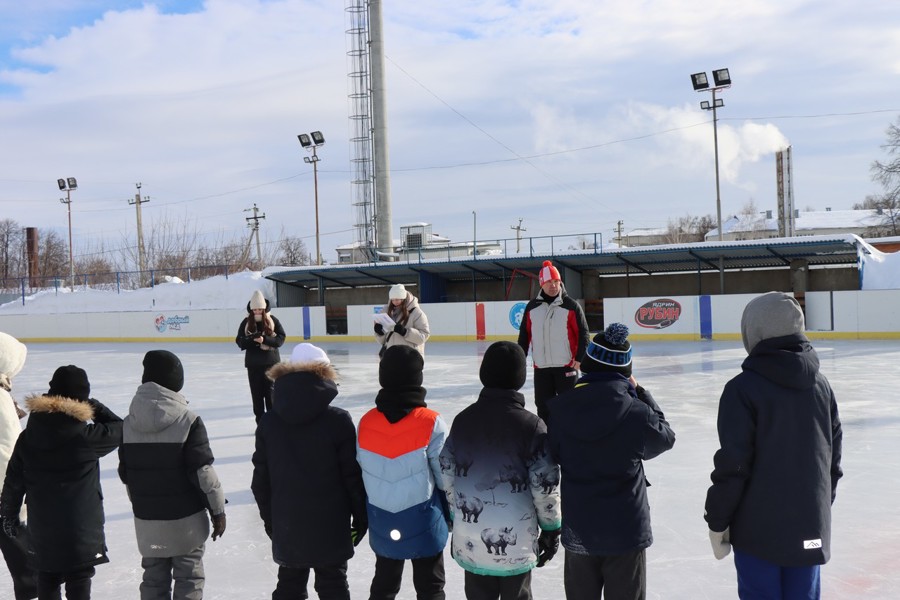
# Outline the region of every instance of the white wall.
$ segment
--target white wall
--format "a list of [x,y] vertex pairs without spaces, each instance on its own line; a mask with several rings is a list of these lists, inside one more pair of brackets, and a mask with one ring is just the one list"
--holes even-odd
[[[241,309],[112,312],[102,313],[0,314],[0,330],[25,341],[232,341],[246,312]],[[604,301],[605,322],[622,322],[630,328],[633,338],[701,340],[705,327],[713,339],[740,339],[740,317],[745,306],[756,294],[735,295],[626,298],[611,298]],[[874,290],[868,291],[817,292],[806,294],[807,329],[811,338],[900,338],[900,312],[893,308],[900,305],[900,290]],[[506,302],[424,304],[420,307],[428,315],[433,341],[515,340],[525,302]],[[348,335],[326,336],[324,307],[275,308],[272,312],[282,323],[290,341],[322,340],[373,341],[373,313],[382,305],[358,305],[347,307]],[[648,327],[637,324],[636,315],[640,308],[660,300],[675,301],[680,308],[677,318],[668,323]],[[484,317],[479,326],[478,310],[483,310]]]

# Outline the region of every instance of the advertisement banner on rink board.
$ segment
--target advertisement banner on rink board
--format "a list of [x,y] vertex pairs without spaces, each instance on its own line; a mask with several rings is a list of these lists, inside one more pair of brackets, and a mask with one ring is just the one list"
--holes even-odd
[[648,301],[642,305],[635,311],[634,318],[634,322],[640,327],[650,329],[664,329],[676,324],[681,316],[682,309],[681,305],[678,301],[667,298],[661,298]]
[[689,296],[664,297],[604,298],[604,325],[619,321],[629,327],[631,335],[652,337],[683,336],[691,337],[699,334],[697,297]]
[[155,317],[154,322],[154,326],[159,333],[164,333],[168,331],[183,331],[190,322],[190,317],[186,315],[182,316],[176,315],[168,315],[160,314]]

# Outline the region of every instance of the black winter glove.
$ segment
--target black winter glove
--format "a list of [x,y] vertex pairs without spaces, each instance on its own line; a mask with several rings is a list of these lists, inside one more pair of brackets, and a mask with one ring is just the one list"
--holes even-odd
[[381,323],[375,323],[374,328],[374,332],[378,335],[384,335],[384,329]]
[[2,528],[5,535],[11,539],[15,539],[18,533],[18,529],[21,525],[21,523],[17,517],[12,517],[2,516]]
[[559,547],[560,530],[551,531],[543,530],[538,539],[538,545],[539,549],[537,567],[542,567],[553,558],[558,551]]
[[226,527],[226,516],[224,512],[217,515],[212,515],[211,519],[213,527],[212,536],[213,541],[217,540],[217,538],[222,537],[225,531]]
[[393,329],[393,331],[396,333],[401,336],[405,336],[407,332],[408,331],[406,327],[400,323],[396,323]]
[[351,540],[354,547],[358,546],[365,536],[367,532],[368,528],[367,520],[354,518],[351,523],[351,527],[350,531],[351,535]]

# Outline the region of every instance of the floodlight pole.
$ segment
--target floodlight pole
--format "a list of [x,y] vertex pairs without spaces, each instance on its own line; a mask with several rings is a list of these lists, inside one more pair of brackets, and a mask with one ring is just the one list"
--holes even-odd
[[71,204],[71,191],[77,188],[76,178],[70,177],[65,179],[58,179],[58,185],[60,190],[66,192],[66,198],[60,198],[60,202],[67,205],[69,248],[70,286],[72,293],[75,289],[73,248],[72,231]]
[[70,288],[74,293],[74,269],[73,252],[72,229],[71,206],[70,190],[66,188],[66,196],[65,203],[67,206],[68,228],[69,259],[70,273]]
[[310,152],[313,155],[304,157],[304,162],[308,163],[312,163],[314,175],[314,192],[315,214],[316,246],[316,264],[321,266],[320,238],[319,229],[318,206],[317,162],[321,159],[317,155],[317,147],[324,145],[325,141],[321,131],[314,131],[309,134],[301,134],[297,136],[303,148]]
[[316,264],[321,266],[320,237],[319,216],[318,203],[317,163],[320,159],[317,155],[317,146],[312,146],[312,157],[305,157],[305,159],[309,159],[309,162],[312,162],[314,174],[314,197],[315,219],[316,249]]
[[[709,91],[712,95],[712,102],[701,102],[701,109],[706,110],[711,110],[713,114],[714,146],[716,199],[717,226],[718,240],[721,243],[724,239],[721,205],[720,176],[717,125],[717,108],[723,105],[722,101],[717,99],[717,92],[731,86],[731,77],[728,69],[720,69],[712,72],[716,86],[709,87],[708,78],[705,72],[697,73],[691,75],[693,87],[697,91]],[[720,254],[719,261],[720,283],[720,293],[725,293],[724,270],[724,258]]]
[[717,217],[718,239],[721,243],[723,239],[720,184],[719,158],[717,128],[717,118],[716,93],[718,89],[715,87],[711,89],[712,97],[712,111],[713,117],[714,139],[715,175]]

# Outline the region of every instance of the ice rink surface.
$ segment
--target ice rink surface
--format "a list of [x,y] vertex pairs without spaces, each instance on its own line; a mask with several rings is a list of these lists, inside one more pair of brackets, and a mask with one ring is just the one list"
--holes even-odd
[[[270,598],[277,571],[250,489],[254,424],[242,354],[234,344],[31,344],[24,371],[13,381],[13,396],[20,401],[29,393],[45,393],[54,369],[72,363],[87,370],[94,396],[124,418],[142,373],[141,360],[147,350],[165,347],[179,355],[185,366],[186,384],[183,393],[206,424],[216,459],[215,466],[228,497],[226,534],[216,542],[206,542],[206,599],[252,600]],[[646,464],[655,543],[648,549],[648,598],[686,600],[736,598],[735,574],[731,557],[719,562],[713,558],[702,513],[717,440],[715,427],[718,398],[724,383],[739,371],[745,352],[739,342],[636,342],[634,375],[654,395],[678,436],[674,449]],[[821,341],[814,344],[837,397],[844,430],[843,479],[839,485],[833,515],[832,558],[823,571],[823,599],[848,600],[897,598],[900,593],[900,412],[900,345],[895,341]],[[115,452],[101,461],[110,563],[96,568],[93,598],[103,600],[137,599],[141,570],[134,535],[130,505],[116,473],[117,459]],[[489,344],[485,343],[432,343],[427,346],[425,375],[426,401],[451,423],[454,416],[478,396],[480,357]],[[372,405],[378,389],[376,343],[321,343],[341,373],[340,394],[334,404],[348,410],[356,422]],[[532,575],[535,599],[563,598],[563,553]],[[365,540],[348,566],[352,598],[366,598],[375,559]],[[464,599],[462,570],[445,550],[448,599]],[[408,566],[399,600],[415,599]],[[11,581],[4,573],[0,578],[0,598],[12,598]],[[531,375],[522,391],[533,411]],[[309,494],[316,494],[315,484],[310,481]]]

